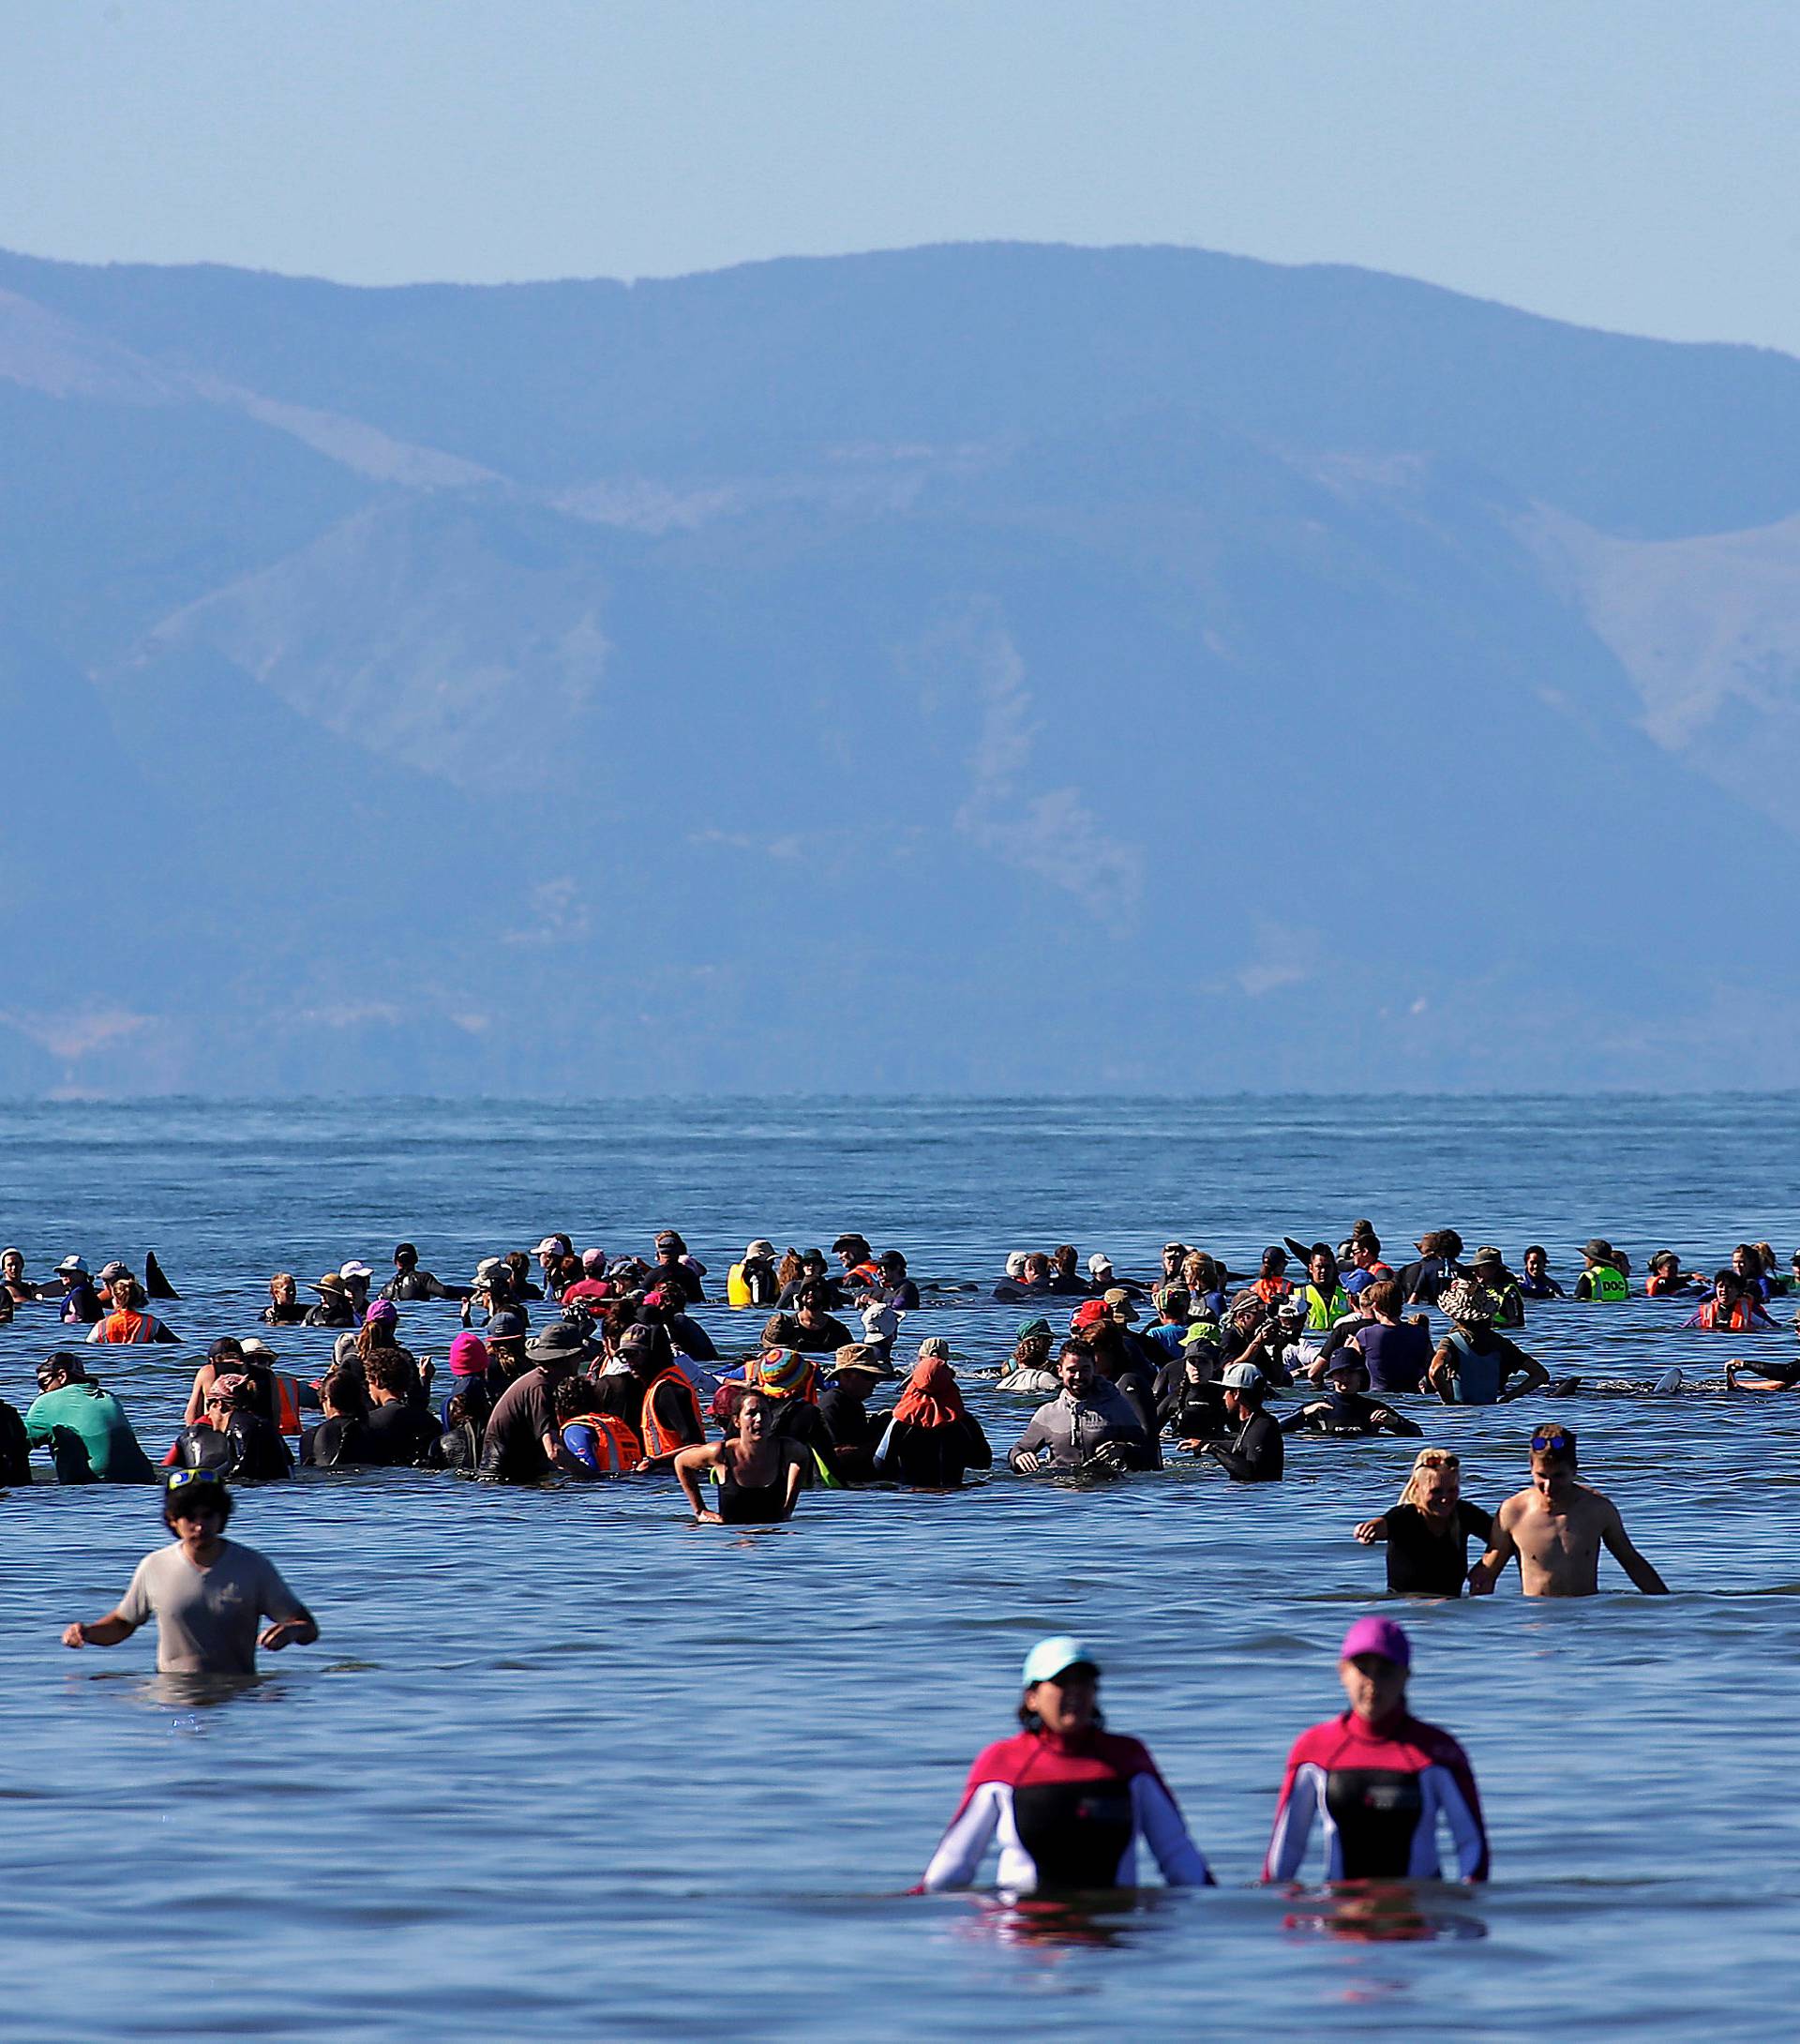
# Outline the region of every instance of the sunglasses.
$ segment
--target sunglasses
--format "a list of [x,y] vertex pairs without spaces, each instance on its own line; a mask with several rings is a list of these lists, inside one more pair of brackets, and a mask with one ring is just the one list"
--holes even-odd
[[172,1471],[167,1480],[165,1489],[171,1494],[177,1494],[196,1484],[207,1486],[217,1492],[223,1492],[224,1486],[216,1472],[200,1468],[186,1468]]
[[1530,1438],[1529,1446],[1532,1452],[1559,1452],[1573,1446],[1570,1435],[1559,1430],[1535,1432]]

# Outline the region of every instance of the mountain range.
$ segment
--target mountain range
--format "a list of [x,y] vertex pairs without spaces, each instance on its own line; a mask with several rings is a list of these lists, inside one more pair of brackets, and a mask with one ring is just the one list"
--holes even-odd
[[1686,1088],[1788,1083],[1800,1013],[1800,956],[1782,933],[1800,853],[1800,360],[1583,330],[1396,278],[1170,249],[976,245],[769,263],[673,280],[365,289],[218,268],[86,267],[0,253],[0,1093],[540,1093]]

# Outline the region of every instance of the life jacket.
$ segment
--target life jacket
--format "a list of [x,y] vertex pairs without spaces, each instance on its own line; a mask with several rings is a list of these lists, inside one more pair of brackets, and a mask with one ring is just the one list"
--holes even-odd
[[1335,1285],[1330,1295],[1324,1294],[1310,1280],[1298,1294],[1307,1303],[1306,1327],[1311,1330],[1329,1330],[1337,1320],[1348,1315],[1353,1309],[1348,1296],[1341,1285]]
[[639,1434],[644,1456],[652,1458],[674,1453],[683,1447],[694,1444],[667,1430],[660,1422],[654,1411],[654,1394],[663,1384],[671,1382],[677,1385],[686,1399],[693,1414],[696,1440],[705,1440],[705,1426],[698,1397],[690,1381],[680,1370],[671,1365],[661,1372],[644,1390]]
[[271,1372],[276,1394],[278,1430],[284,1435],[299,1438],[303,1429],[297,1380],[286,1375]]
[[154,1342],[158,1323],[152,1315],[121,1309],[109,1314],[98,1325],[98,1339],[101,1344],[123,1345],[139,1345]]
[[1288,1280],[1276,1278],[1259,1278],[1255,1283],[1253,1288],[1257,1296],[1267,1303],[1271,1304],[1287,1295],[1293,1288]]
[[846,1273],[842,1283],[848,1285],[853,1281],[867,1285],[880,1285],[882,1276],[879,1266],[871,1260],[852,1266]]
[[732,1264],[728,1271],[727,1285],[727,1302],[729,1307],[740,1308],[751,1306],[755,1301],[749,1285],[743,1275],[743,1265],[741,1261]]
[[1625,1276],[1615,1268],[1607,1264],[1601,1263],[1590,1267],[1585,1273],[1590,1283],[1590,1300],[1599,1302],[1616,1302],[1625,1300],[1629,1297],[1628,1284]]
[[[638,1467],[644,1459],[644,1448],[637,1434],[623,1420],[609,1415],[593,1412],[578,1415],[563,1423],[561,1434],[567,1451],[603,1476],[623,1475]],[[588,1427],[593,1435],[592,1462],[568,1440],[569,1430],[575,1427]]]
[[[1723,1324],[1730,1331],[1748,1331],[1754,1328],[1754,1309],[1750,1301],[1741,1298],[1733,1302],[1729,1321]],[[1703,1330],[1719,1330],[1722,1325],[1718,1317],[1718,1302],[1714,1298],[1701,1307],[1696,1315],[1697,1325]]]

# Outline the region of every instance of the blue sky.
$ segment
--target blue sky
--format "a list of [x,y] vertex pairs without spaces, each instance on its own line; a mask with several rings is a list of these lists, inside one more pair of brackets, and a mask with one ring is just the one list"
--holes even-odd
[[0,0],[0,244],[79,260],[213,260],[368,282],[675,273],[763,257],[974,238],[1180,242],[1290,262],[1331,260],[1402,272],[1582,322],[1676,338],[1745,339],[1800,353],[1799,8],[1790,0]]

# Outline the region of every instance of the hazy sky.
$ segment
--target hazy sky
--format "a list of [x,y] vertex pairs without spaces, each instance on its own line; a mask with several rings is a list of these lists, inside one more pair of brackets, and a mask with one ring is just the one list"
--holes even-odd
[[364,281],[668,274],[764,257],[975,238],[1183,243],[1291,262],[1330,259],[1410,274],[1576,320],[1672,337],[1748,339],[1800,352],[1800,0],[0,0],[0,245],[80,260],[218,261]]

